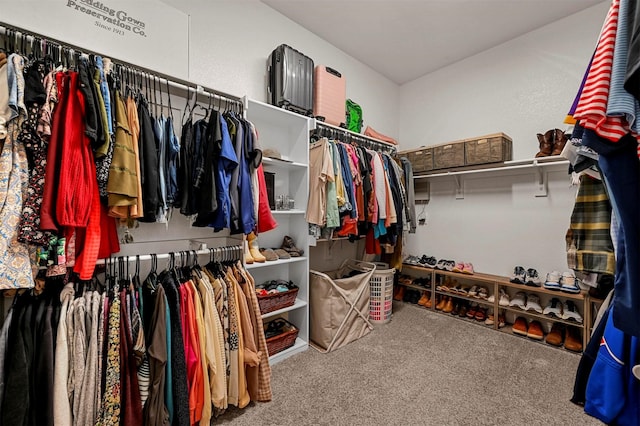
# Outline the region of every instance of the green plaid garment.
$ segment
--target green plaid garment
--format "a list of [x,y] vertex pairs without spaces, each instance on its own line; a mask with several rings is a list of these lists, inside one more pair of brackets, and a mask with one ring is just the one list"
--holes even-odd
[[604,273],[613,275],[615,271],[615,262],[614,249],[610,234],[611,218],[611,206],[603,183],[599,180],[583,175],[580,181],[580,186],[571,218],[571,224],[566,236],[568,267],[576,271],[595,273]]

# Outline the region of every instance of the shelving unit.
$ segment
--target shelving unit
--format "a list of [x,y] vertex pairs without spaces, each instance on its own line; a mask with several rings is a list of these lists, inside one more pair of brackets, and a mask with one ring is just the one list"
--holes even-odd
[[[406,264],[403,264],[402,273],[416,277],[431,277],[431,288],[426,288],[418,285],[398,283],[398,284],[414,290],[429,292],[432,302],[430,310],[437,312],[434,297],[451,297],[455,299],[473,302],[486,306],[492,307],[494,313],[503,312],[507,318],[506,327],[498,328],[497,316],[493,326],[486,326],[512,335],[511,327],[512,323],[507,315],[515,317],[521,316],[547,323],[561,323],[567,326],[580,328],[583,339],[583,349],[587,344],[591,333],[592,315],[591,310],[592,302],[587,292],[582,291],[578,294],[574,294],[551,290],[540,287],[534,287],[510,282],[508,277],[488,274],[476,273],[471,275]],[[527,311],[520,308],[511,306],[507,307],[499,305],[499,297],[500,289],[505,290],[511,297],[520,290],[526,294],[537,294],[541,300],[540,304],[543,309],[547,300],[553,297],[563,300],[572,300],[584,318],[582,323],[541,314],[532,310]],[[496,295],[492,303],[487,300],[449,291],[436,290],[437,285],[446,277],[457,280],[459,284],[469,287],[479,285],[487,287],[490,295]],[[546,345],[553,348],[554,346]],[[451,314],[441,313],[447,315]]]
[[247,117],[256,127],[263,149],[271,148],[281,153],[281,159],[263,157],[263,166],[266,171],[274,174],[274,196],[287,195],[295,200],[295,208],[291,210],[271,210],[279,226],[272,230],[258,235],[258,244],[262,247],[280,248],[285,236],[291,237],[298,248],[304,250],[304,256],[245,265],[258,283],[276,279],[290,280],[300,288],[294,305],[264,315],[262,320],[267,321],[283,316],[300,330],[293,346],[270,357],[270,363],[274,364],[308,348],[309,342],[309,316],[308,307],[309,287],[308,228],[305,218],[305,214],[308,198],[309,179],[308,156],[308,136],[314,125],[314,120],[261,102],[248,99],[247,104]]

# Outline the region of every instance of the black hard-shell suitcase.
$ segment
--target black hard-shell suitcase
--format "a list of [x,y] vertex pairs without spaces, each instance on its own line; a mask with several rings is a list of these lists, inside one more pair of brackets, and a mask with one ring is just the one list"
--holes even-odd
[[314,63],[312,59],[287,45],[281,44],[269,56],[267,65],[269,82],[268,87],[268,99],[271,104],[306,115],[313,115]]

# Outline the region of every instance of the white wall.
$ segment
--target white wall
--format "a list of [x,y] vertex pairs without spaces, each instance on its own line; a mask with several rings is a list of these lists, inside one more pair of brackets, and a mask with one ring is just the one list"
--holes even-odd
[[[595,45],[608,8],[608,1],[600,4],[406,84],[400,88],[400,145],[406,149],[503,131],[513,138],[513,159],[532,158],[538,150],[536,134],[555,127],[566,129],[563,120],[574,98]],[[437,257],[471,261],[478,271],[503,275],[509,275],[515,265],[537,268],[539,272],[567,268],[564,238],[569,222],[576,189],[570,187],[567,175],[560,168],[549,174],[549,197],[535,198],[534,174],[531,170],[505,176],[486,174],[470,175],[464,178],[465,199],[455,200],[453,179],[443,178],[431,179],[431,199],[426,208],[428,223],[407,239],[406,252],[412,254],[430,254]]]
[[271,51],[280,44],[285,43],[299,50],[312,58],[316,64],[322,64],[333,67],[347,77],[347,96],[362,105],[365,124],[380,132],[394,137],[398,135],[399,86],[264,4],[255,0],[218,0],[214,1],[196,0],[164,0],[190,16],[190,80],[237,95],[247,94],[252,99],[266,101],[266,60]]

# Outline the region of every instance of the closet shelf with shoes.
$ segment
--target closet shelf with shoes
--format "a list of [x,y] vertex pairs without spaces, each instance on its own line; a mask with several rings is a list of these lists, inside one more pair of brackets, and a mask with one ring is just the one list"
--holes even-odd
[[[453,314],[462,310],[466,317],[469,310],[473,310],[473,323],[477,322],[476,313],[480,309],[479,319],[488,320],[490,324],[482,324],[513,335],[512,326],[516,319],[521,318],[527,323],[533,322],[530,340],[544,340],[545,335],[553,334],[552,343],[556,334],[554,327],[563,327],[571,332],[568,351],[579,352],[576,348],[585,347],[591,332],[592,318],[591,299],[587,291],[581,291],[576,294],[548,289],[541,286],[521,284],[510,282],[510,277],[481,273],[467,274],[404,263],[395,286],[394,300],[408,302],[430,310],[446,314]],[[421,279],[428,281],[429,287],[418,285]],[[562,347],[562,345],[548,344],[552,347]],[[496,313],[500,320],[495,322]],[[530,267],[532,276],[534,270]]]
[[[263,151],[263,163],[270,201],[270,212],[277,219],[278,226],[270,231],[258,233],[256,240],[249,239],[252,246],[247,249],[253,254],[258,249],[257,258],[264,257],[265,261],[254,261],[249,265],[250,256],[245,256],[248,268],[259,283],[276,280],[292,281],[298,288],[293,304],[265,314],[262,317],[272,321],[282,317],[298,329],[298,334],[292,346],[284,349],[278,348],[278,352],[270,355],[269,361],[273,364],[308,348],[309,336],[309,267],[308,226],[305,219],[309,186],[308,135],[314,125],[312,119],[257,101],[249,99],[247,103],[247,115],[260,131],[259,141]],[[281,201],[285,202],[282,209],[278,205]],[[294,200],[294,205],[288,204],[287,200]]]

